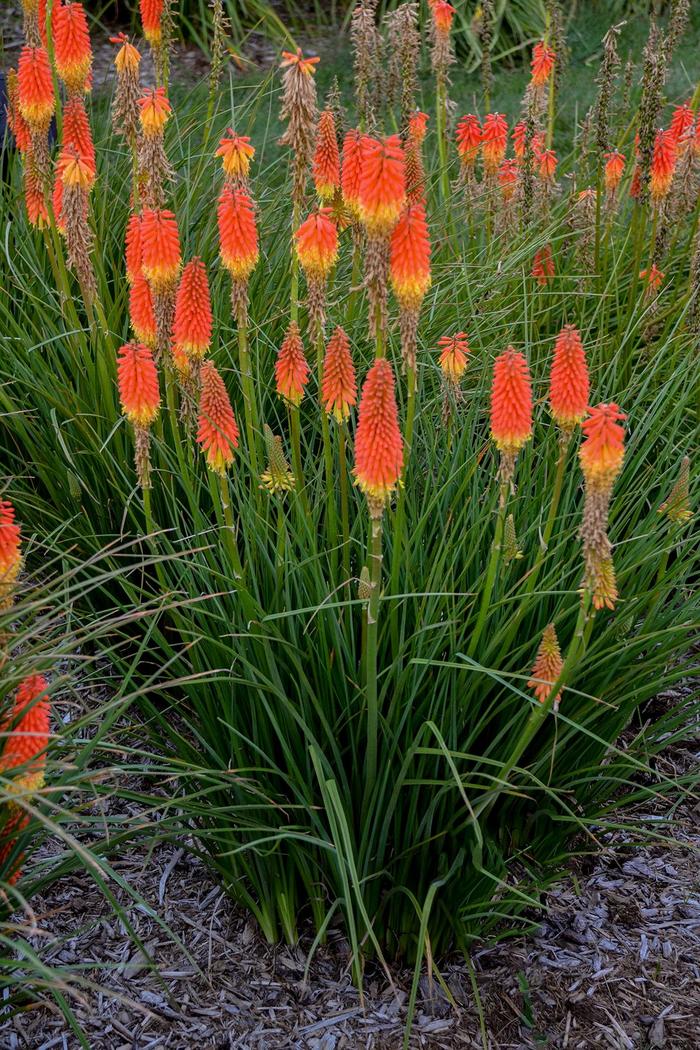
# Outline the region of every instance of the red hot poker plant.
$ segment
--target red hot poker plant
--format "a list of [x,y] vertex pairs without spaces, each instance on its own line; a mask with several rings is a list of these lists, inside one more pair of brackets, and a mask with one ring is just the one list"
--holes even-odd
[[224,382],[214,364],[208,359],[202,363],[200,371],[201,387],[197,439],[205,456],[208,468],[221,476],[225,476],[227,468],[231,465],[234,459],[234,451],[239,445],[239,430]]
[[611,543],[607,534],[608,512],[613,485],[621,470],[624,456],[624,429],[621,423],[626,417],[615,403],[602,403],[590,410],[590,415],[582,425],[585,438],[579,450],[579,458],[585,481],[585,502],[581,529],[585,569],[583,587],[590,594],[595,609],[614,608],[617,597],[617,590]]

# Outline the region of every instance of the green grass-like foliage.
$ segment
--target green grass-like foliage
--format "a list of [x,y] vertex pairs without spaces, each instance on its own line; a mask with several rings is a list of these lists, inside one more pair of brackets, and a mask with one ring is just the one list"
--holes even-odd
[[[599,227],[597,272],[584,274],[567,192],[525,226],[516,221],[496,234],[479,211],[469,219],[460,191],[441,200],[434,139],[427,140],[434,282],[422,311],[415,429],[399,504],[385,514],[383,575],[378,627],[378,746],[375,778],[368,780],[367,692],[361,662],[364,603],[357,582],[367,557],[368,514],[360,492],[350,491],[350,577],[328,539],[321,418],[313,380],[300,409],[305,496],[269,497],[253,474],[244,437],[227,482],[243,576],[236,580],[230,530],[222,516],[219,490],[178,415],[175,376],[162,375],[164,407],[153,435],[152,536],[134,476],[131,432],[119,416],[114,353],[129,336],[122,242],[129,208],[130,158],[110,132],[101,102],[92,109],[100,172],[92,198],[97,282],[107,328],[88,325],[79,299],[57,292],[44,236],[30,229],[22,212],[19,163],[3,196],[0,318],[5,349],[0,374],[0,433],[21,519],[46,532],[57,529],[69,565],[102,553],[111,571],[84,597],[93,609],[117,601],[130,616],[109,656],[150,687],[138,703],[175,783],[182,780],[190,827],[231,894],[254,914],[268,939],[296,939],[307,918],[321,939],[330,922],[345,924],[358,976],[363,954],[418,957],[487,933],[537,904],[537,890],[575,848],[594,847],[619,802],[676,786],[651,771],[664,734],[683,736],[684,712],[647,716],[645,702],[684,677],[683,657],[698,617],[698,552],[691,525],[674,526],[658,512],[697,436],[697,338],[687,328],[689,264],[698,208],[674,225],[663,262],[666,278],[657,300],[649,300],[636,274],[648,262],[652,220],[627,198],[628,170],[619,211]],[[178,99],[165,142],[178,174],[174,199],[186,259],[199,253],[209,268],[216,322],[212,356],[224,376],[241,424],[243,412],[236,334],[230,313],[228,278],[217,263],[215,145],[234,112],[238,132],[253,132],[262,257],[251,281],[250,331],[258,416],[288,443],[288,411],[274,394],[273,361],[289,317],[291,212],[286,161],[276,149],[278,85],[270,78],[254,90],[232,84],[208,123],[206,87]],[[556,716],[550,711],[532,734],[534,699],[526,685],[543,628],[553,621],[566,651],[580,611],[582,482],[572,442],[549,546],[540,543],[551,504],[559,445],[545,402],[554,338],[566,322],[579,326],[590,363],[593,402],[616,400],[628,414],[627,451],[610,512],[621,601],[587,623],[585,647]],[[487,579],[498,510],[497,460],[487,428],[493,358],[511,342],[527,354],[535,386],[535,436],[520,455],[510,501],[523,558],[499,564],[477,650],[468,656]],[[373,360],[363,294],[351,294],[351,238],[347,231],[329,294],[329,323],[347,327],[360,380]],[[471,354],[462,394],[446,423],[436,341],[462,328],[470,335]],[[559,178],[576,171],[579,189],[596,180],[596,166],[577,141],[561,158]],[[557,277],[543,289],[530,276],[534,251],[552,243]],[[394,316],[387,350],[396,367],[402,426],[407,406]],[[631,155],[635,113],[620,117],[619,145]]]

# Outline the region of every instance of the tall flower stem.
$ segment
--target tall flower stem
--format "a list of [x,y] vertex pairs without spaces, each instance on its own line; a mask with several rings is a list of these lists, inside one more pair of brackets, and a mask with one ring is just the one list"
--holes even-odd
[[348,322],[350,325],[354,322],[357,312],[358,305],[361,292],[362,266],[362,254],[359,236],[353,240],[351,281],[351,285],[348,304]]
[[366,622],[364,663],[365,669],[367,714],[366,781],[367,797],[370,794],[376,777],[378,733],[377,645],[378,641],[378,621],[382,558],[382,517],[371,517],[371,535],[369,553],[370,595],[366,608]]
[[217,475],[218,485],[211,486],[218,496],[217,501],[223,522],[224,542],[236,579],[242,579],[243,571],[237,544],[234,518],[230,500],[229,483],[228,477],[224,475]]
[[342,541],[342,561],[343,577],[349,586],[350,576],[350,539],[349,506],[348,474],[347,463],[347,425],[344,421],[338,428],[338,454],[340,485],[341,523]]
[[[393,534],[393,546],[391,564],[391,593],[395,594],[398,590],[400,568],[404,544],[405,518],[405,489],[403,485],[399,490]],[[415,418],[416,390],[417,379],[415,366],[408,365],[407,370],[407,396],[405,442],[405,456],[403,470],[403,477],[404,481],[411,451]],[[392,645],[395,655],[398,649],[398,626],[396,614],[392,616]],[[394,614],[397,612],[398,606],[394,605]]]
[[306,494],[302,463],[299,412],[298,406],[290,405],[289,410],[290,431],[291,439],[293,470],[297,491],[305,513],[308,513],[309,508]]
[[244,411],[248,445],[251,467],[257,489],[257,480],[260,474],[258,441],[260,432],[256,402],[254,394],[252,372],[245,312],[242,308],[238,313],[237,324],[239,363],[244,404]]
[[[337,515],[333,467],[333,455],[328,417],[326,413],[321,408],[321,417],[325,472],[328,537],[329,542],[331,562],[331,576],[334,580],[337,568],[338,540]],[[318,387],[320,395],[323,382],[324,343],[322,330],[317,334],[316,345]]]
[[486,578],[476,625],[472,634],[468,651],[468,657],[473,658],[477,650],[486,621],[488,615],[492,593],[501,557],[506,515],[508,482],[501,481],[499,495],[499,508],[495,532],[490,555]]
[[442,199],[446,202],[449,197],[449,181],[447,165],[446,113],[446,85],[444,75],[438,74],[436,86],[436,124],[438,140],[438,150],[440,170],[440,190]]

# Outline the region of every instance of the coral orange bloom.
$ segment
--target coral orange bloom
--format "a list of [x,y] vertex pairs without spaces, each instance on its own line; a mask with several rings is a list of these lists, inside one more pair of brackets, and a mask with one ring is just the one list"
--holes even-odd
[[663,281],[665,274],[657,267],[654,262],[649,269],[643,269],[639,274],[640,279],[646,280],[647,288],[650,293],[654,293],[658,291]]
[[478,117],[472,114],[466,114],[459,122],[456,129],[456,136],[457,148],[461,163],[466,168],[470,169],[474,167],[482,137],[482,129]]
[[87,90],[92,63],[92,53],[85,10],[80,2],[65,2],[58,5],[54,3],[53,18],[53,36],[56,70],[70,92],[81,92]]
[[93,184],[95,176],[94,172],[72,146],[63,152],[61,181],[64,187],[79,187],[87,193]]
[[[527,131],[525,122],[521,121],[514,126],[512,133],[513,146],[516,158],[521,159],[525,156]],[[531,140],[531,150],[536,157],[544,147],[544,135],[540,132],[535,132]]]
[[152,47],[156,47],[160,45],[162,38],[162,20],[164,5],[164,0],[139,0],[139,5],[144,36]]
[[[560,677],[563,667],[563,661],[554,625],[550,623],[544,630],[532,671],[532,677],[527,684],[539,702],[544,703],[549,699],[553,687]],[[553,702],[554,711],[558,709],[561,696],[561,690],[559,690]]]
[[20,112],[17,74],[14,69],[9,69],[7,77],[8,110],[7,108],[8,125],[13,135],[17,149],[22,153],[27,153],[31,146],[31,135],[30,128]]
[[354,475],[358,485],[368,498],[372,517],[380,517],[385,503],[389,499],[399,483],[403,465],[404,448],[398,421],[393,370],[386,358],[378,358],[369,370],[361,394],[355,443],[355,462]]
[[342,327],[338,326],[329,340],[324,359],[321,398],[326,413],[333,416],[340,424],[349,416],[351,407],[356,404],[357,394],[356,380],[349,339]]
[[143,275],[139,274],[134,278],[129,290],[129,310],[131,326],[137,340],[151,348],[155,347],[156,337],[156,321],[150,285]]
[[427,223],[423,204],[417,203],[408,206],[401,216],[391,236],[390,259],[390,273],[393,290],[399,303],[404,309],[417,310],[431,285],[431,274],[430,263],[431,249]]
[[275,372],[277,393],[291,404],[298,406],[303,398],[304,390],[309,378],[309,367],[304,352],[303,344],[297,322],[291,322],[280,347],[275,365]]
[[362,170],[363,136],[359,130],[351,129],[346,134],[344,139],[343,148],[341,178],[341,188],[344,201],[349,210],[358,218],[360,213],[360,186]]
[[441,351],[439,361],[440,366],[445,377],[452,384],[458,384],[467,367],[467,359],[470,351],[467,334],[463,332],[459,332],[452,336],[443,336],[438,341],[438,346]]
[[131,342],[120,347],[117,367],[119,392],[123,414],[135,426],[149,427],[157,417],[160,405],[160,395],[157,370],[151,351],[148,347],[139,343]]
[[22,50],[19,58],[17,80],[17,93],[19,112],[31,129],[47,130],[54,112],[55,104],[52,75],[47,52],[44,47],[31,47],[25,46]]
[[198,358],[204,355],[210,345],[212,329],[212,315],[209,286],[206,269],[201,259],[195,257],[184,268],[176,296],[173,330],[174,342],[181,353]]
[[307,76],[313,76],[315,73],[315,67],[320,61],[320,57],[312,57],[304,58],[301,48],[297,48],[296,52],[292,53],[287,51],[282,51],[282,61],[279,68],[288,68],[292,66],[297,66],[302,73]]
[[541,151],[537,155],[537,167],[538,173],[541,179],[546,182],[553,182],[558,162],[555,151],[551,149],[546,149]]
[[203,449],[209,469],[224,476],[227,467],[234,461],[234,450],[238,447],[239,431],[224,382],[211,360],[205,360],[201,367],[201,389],[197,441]]
[[96,170],[96,162],[95,151],[89,122],[83,99],[77,96],[69,99],[64,109],[62,146],[73,148],[83,161],[91,170],[94,174]]
[[615,192],[621,180],[625,166],[625,155],[617,150],[603,154],[606,161],[605,168],[605,181],[606,191],[610,194]]
[[3,772],[23,766],[27,769],[21,776],[18,784],[22,789],[37,790],[43,785],[44,753],[49,743],[49,702],[46,694],[48,687],[46,679],[41,675],[31,675],[24,679],[18,687],[10,715],[0,723],[0,733],[7,734],[0,759],[0,768]]
[[409,117],[408,134],[410,139],[419,145],[423,143],[426,133],[429,115],[416,109]]
[[552,249],[550,244],[545,244],[542,248],[537,250],[534,257],[531,275],[536,278],[538,284],[545,286],[555,273],[554,261]]
[[230,127],[226,136],[222,138],[215,155],[221,158],[224,173],[228,178],[245,180],[249,174],[251,161],[255,154],[255,149],[250,142],[250,137],[237,135]]
[[504,114],[499,113],[489,113],[485,119],[482,132],[481,146],[485,172],[490,175],[495,175],[505,155],[507,145],[508,127]]
[[656,136],[650,172],[649,188],[651,196],[657,201],[666,196],[669,192],[674,175],[677,157],[677,142],[672,132],[660,130]]
[[496,358],[494,365],[491,399],[490,421],[492,438],[500,451],[509,454],[518,452],[532,435],[532,396],[529,372],[525,356],[511,346]]
[[556,340],[550,378],[549,399],[552,416],[562,429],[568,431],[585,418],[588,410],[589,386],[589,377],[585,354],[578,329],[570,324],[563,328]]
[[245,280],[249,277],[259,258],[257,229],[252,203],[246,191],[226,186],[219,199],[217,212],[220,243],[220,254],[223,264],[235,279]]
[[380,141],[365,136],[362,143],[362,165],[359,197],[360,213],[362,220],[370,235],[381,238],[388,237],[402,212],[406,200],[405,161],[403,149],[398,135],[392,135]]
[[126,247],[126,271],[128,280],[133,281],[142,274],[142,251],[141,228],[141,219],[139,215],[134,213],[129,218],[126,229],[125,241]]
[[543,87],[549,79],[553,68],[556,55],[554,51],[548,47],[544,42],[538,42],[533,49],[533,56],[531,62],[532,84],[536,87]]
[[583,422],[582,427],[585,438],[579,450],[579,458],[587,484],[596,489],[609,490],[621,469],[624,456],[624,429],[619,422],[627,418],[615,403],[602,403],[590,410],[590,416]]
[[180,269],[181,255],[177,222],[174,214],[166,210],[144,210],[141,219],[142,269],[155,291],[162,291],[174,285]]
[[316,192],[322,201],[331,200],[340,185],[340,158],[336,134],[335,121],[332,110],[326,109],[321,114],[319,119],[317,140],[313,163],[313,175]]
[[455,13],[455,8],[446,0],[435,0],[431,4],[432,17],[436,33],[442,36],[447,36],[450,31]]
[[15,521],[15,513],[14,508],[10,502],[0,498],[0,609],[6,608],[9,596],[20,571],[22,559],[21,552],[21,531],[19,525]]
[[513,159],[506,159],[500,164],[497,174],[499,184],[504,201],[508,201],[513,198],[517,186],[518,170],[517,162]]
[[140,124],[145,136],[150,137],[158,135],[162,133],[166,123],[172,114],[172,109],[163,87],[148,89],[138,101],[140,109]]
[[[25,204],[29,221],[32,226],[41,229],[48,227],[50,221],[41,180],[34,166],[30,164],[24,170],[24,192]],[[58,183],[62,189],[62,182],[58,179]]]
[[336,261],[338,254],[338,232],[335,223],[329,218],[330,209],[322,208],[310,215],[294,234],[297,255],[300,263],[306,274],[312,276],[327,277]]
[[138,71],[141,59],[140,53],[136,47],[130,43],[125,33],[121,33],[114,37],[110,37],[110,43],[121,45],[114,59],[114,64],[118,74],[122,75],[126,73],[134,73]]
[[687,102],[677,106],[674,110],[670,123],[669,130],[675,142],[676,146],[679,150],[684,152],[687,148],[691,141],[691,132],[694,122],[694,116],[691,104]]

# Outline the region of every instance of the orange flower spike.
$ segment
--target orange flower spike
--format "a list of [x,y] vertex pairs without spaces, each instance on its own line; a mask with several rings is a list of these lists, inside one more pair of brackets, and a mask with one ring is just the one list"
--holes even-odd
[[17,149],[23,154],[27,153],[31,147],[31,134],[29,126],[20,111],[17,72],[13,69],[9,69],[7,77],[8,110],[7,108],[8,125],[13,135]]
[[660,130],[656,136],[650,172],[649,190],[653,200],[658,201],[667,195],[670,189],[675,170],[677,158],[677,145],[673,132]]
[[337,422],[341,423],[348,418],[352,406],[356,405],[357,395],[356,377],[352,358],[349,337],[339,325],[335,330],[328,343],[324,360],[321,399],[326,413],[334,416]]
[[603,154],[606,161],[605,168],[605,181],[606,191],[610,194],[614,193],[618,187],[624,172],[626,156],[617,150]]
[[585,438],[579,450],[579,458],[586,482],[591,488],[599,490],[610,490],[621,469],[624,456],[624,429],[619,422],[627,418],[615,403],[602,403],[590,410],[590,416],[583,422],[582,427]]
[[446,0],[435,0],[431,5],[432,18],[436,33],[441,36],[446,37],[450,32],[454,16],[456,12],[454,7]]
[[125,241],[126,247],[126,271],[128,280],[132,282],[142,275],[142,253],[141,220],[140,216],[134,213],[129,218],[126,229]]
[[[32,165],[28,165],[24,172],[24,189],[25,205],[30,224],[39,229],[47,228],[50,222],[41,181],[36,171]],[[58,215],[60,215],[60,206],[58,212],[54,209],[54,214],[58,223]],[[62,192],[62,183],[59,178],[57,182]]]
[[403,149],[398,135],[393,135],[381,140],[375,140],[367,136],[363,139],[359,202],[361,218],[369,234],[381,238],[388,237],[402,212],[406,200],[405,161]]
[[478,154],[478,150],[482,140],[482,129],[478,118],[472,114],[468,114],[459,121],[456,130],[456,139],[458,152],[462,166],[469,169],[473,168]]
[[694,122],[694,116],[692,108],[689,101],[678,106],[674,109],[670,123],[669,131],[672,136],[679,151],[684,152],[690,144],[692,137],[691,133]]
[[222,166],[225,176],[234,179],[245,180],[249,174],[251,162],[255,154],[255,149],[250,143],[250,137],[237,135],[230,127],[226,136],[221,139],[215,155],[222,158]]
[[259,257],[257,228],[252,203],[246,191],[226,186],[219,199],[217,212],[220,243],[220,255],[224,266],[237,280],[247,280],[255,266]]
[[537,168],[540,178],[545,182],[553,182],[555,175],[558,162],[555,151],[551,149],[545,149],[538,153],[537,158]]
[[296,64],[302,73],[307,76],[311,76],[315,75],[315,67],[320,61],[320,57],[312,57],[304,58],[301,48],[297,48],[295,53],[284,51],[282,53],[282,60],[280,63],[280,68],[286,68]]
[[665,274],[653,263],[649,269],[643,269],[639,274],[639,279],[646,280],[648,292],[653,293],[658,291],[662,285]]
[[0,498],[0,609],[6,608],[9,603],[9,596],[19,574],[22,562],[21,547],[21,532],[20,527],[15,521],[15,510],[10,502]]
[[275,366],[276,389],[278,394],[292,405],[298,406],[303,398],[304,390],[309,378],[309,367],[304,352],[303,344],[297,322],[291,322],[279,350]]
[[132,73],[136,73],[140,65],[141,57],[140,53],[136,47],[130,43],[125,33],[121,33],[116,36],[109,38],[111,43],[120,45],[114,60],[114,64],[118,74]]
[[179,351],[189,356],[200,358],[205,354],[211,342],[212,326],[212,315],[209,285],[205,266],[200,258],[193,258],[184,268],[176,297],[173,330],[174,341]]
[[181,255],[178,229],[175,216],[172,212],[164,210],[144,210],[141,219],[142,271],[151,284],[154,291],[164,291],[174,286],[180,269]]
[[234,451],[239,445],[239,430],[224,382],[214,364],[209,360],[203,360],[200,371],[201,387],[197,440],[203,450],[209,469],[223,476],[234,459]]
[[360,187],[362,171],[363,139],[362,133],[356,129],[351,129],[346,133],[343,145],[341,179],[341,186],[343,198],[347,207],[356,218],[360,216]]
[[578,329],[570,324],[563,328],[556,341],[550,377],[549,398],[551,413],[557,424],[565,431],[569,431],[586,417],[588,409],[589,387],[589,377],[585,354]]
[[63,133],[62,144],[63,148],[72,147],[94,174],[96,170],[96,160],[94,144],[87,114],[82,98],[76,96],[68,100],[64,109],[63,120]]
[[524,355],[511,346],[496,358],[494,365],[491,399],[490,421],[492,438],[500,451],[509,454],[517,453],[532,436],[532,398],[531,385],[528,367]]
[[[513,128],[511,137],[513,142],[514,150],[516,158],[520,160],[524,157],[526,148],[526,127],[525,122],[520,121]],[[532,151],[536,157],[544,149],[544,135],[540,132],[536,132],[533,136],[531,142]]]
[[314,182],[317,194],[322,201],[327,201],[332,199],[340,185],[340,156],[337,141],[334,113],[329,109],[325,109],[321,114],[319,119],[317,140],[312,169]]
[[552,72],[556,55],[554,51],[548,47],[544,42],[538,42],[533,49],[533,56],[531,62],[531,82],[534,86],[539,88],[544,86],[548,81]]
[[[532,677],[527,684],[539,702],[544,703],[549,699],[554,685],[560,677],[563,667],[563,660],[554,624],[549,624],[544,630],[532,671]],[[557,711],[562,694],[560,689],[553,702],[553,709]]]
[[138,274],[130,285],[129,294],[129,311],[131,326],[137,340],[151,349],[155,347],[157,329],[153,301],[149,283],[142,274]]
[[17,93],[19,112],[31,129],[41,131],[48,129],[55,107],[55,102],[52,76],[47,51],[43,46],[34,48],[25,46],[20,53],[17,77]]
[[64,187],[70,186],[79,187],[88,193],[94,182],[94,172],[72,146],[68,150],[64,151],[65,155],[62,165],[62,171],[61,180]]
[[144,35],[151,47],[158,47],[162,39],[162,19],[164,7],[164,0],[139,0],[139,4],[142,26]]
[[70,92],[83,92],[88,89],[92,63],[92,52],[85,10],[80,2],[64,2],[59,5],[55,4],[53,14],[53,36],[56,70]]
[[117,372],[120,400],[123,414],[134,426],[149,427],[158,415],[160,404],[160,395],[157,370],[151,351],[148,347],[139,343],[133,342],[120,347],[117,365]]
[[7,734],[0,759],[0,768],[3,772],[26,765],[26,772],[20,777],[18,786],[24,789],[37,790],[43,786],[44,778],[45,751],[49,742],[49,702],[46,694],[48,687],[46,679],[41,675],[30,675],[18,685],[11,713],[0,725],[0,734]]
[[555,274],[555,269],[552,249],[550,244],[546,244],[542,248],[537,250],[534,257],[531,274],[541,286],[546,286],[549,280],[553,278]]
[[481,145],[485,173],[494,176],[505,156],[507,146],[508,126],[504,115],[500,113],[491,113],[486,116],[483,127]]
[[469,351],[468,337],[465,332],[459,332],[452,336],[443,336],[438,341],[438,346],[441,351],[439,361],[440,366],[445,377],[449,382],[455,385],[459,383],[466,369]]
[[307,276],[327,278],[337,259],[338,253],[338,234],[337,227],[329,217],[331,209],[324,208],[312,213],[296,231],[294,235],[298,259]]
[[417,203],[408,206],[402,214],[391,235],[390,258],[390,273],[392,286],[397,299],[402,308],[410,310],[418,309],[431,284],[431,270],[430,265],[431,247],[424,205]]
[[140,109],[140,122],[143,133],[146,137],[152,137],[162,134],[165,126],[172,113],[172,109],[163,87],[148,89],[138,101]]
[[502,195],[504,201],[508,201],[512,199],[515,193],[517,187],[518,171],[517,161],[513,159],[506,159],[500,165],[497,175]]
[[354,476],[359,487],[367,497],[372,518],[381,517],[384,505],[399,484],[403,465],[404,450],[403,441],[399,427],[393,370],[387,358],[379,358],[374,362],[367,375],[361,394],[355,443],[355,461]]
[[409,138],[417,145],[421,145],[425,138],[427,130],[427,124],[429,120],[429,115],[416,109],[409,117],[408,134]]

